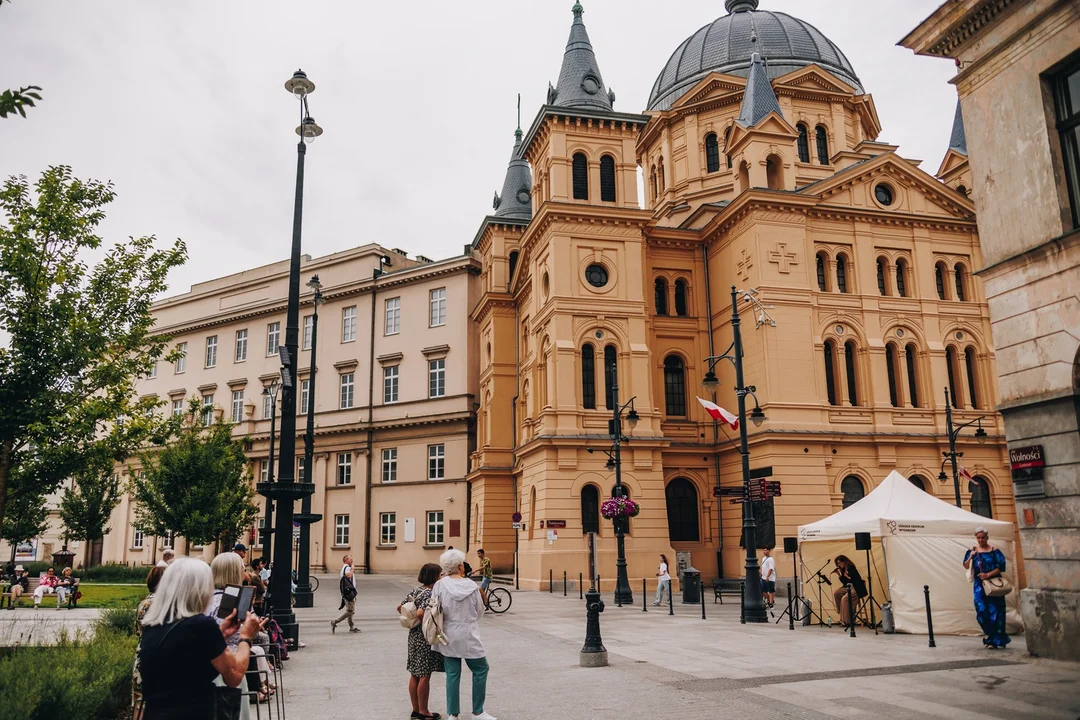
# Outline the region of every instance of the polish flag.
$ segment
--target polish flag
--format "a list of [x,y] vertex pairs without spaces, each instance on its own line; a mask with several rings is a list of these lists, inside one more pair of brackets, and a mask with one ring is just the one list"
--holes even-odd
[[969,480],[973,480],[973,476],[967,469],[960,465],[958,470],[958,474],[963,477]]
[[696,398],[699,402],[713,419],[718,422],[724,422],[730,426],[732,430],[738,430],[739,422],[738,417],[715,404],[699,397]]

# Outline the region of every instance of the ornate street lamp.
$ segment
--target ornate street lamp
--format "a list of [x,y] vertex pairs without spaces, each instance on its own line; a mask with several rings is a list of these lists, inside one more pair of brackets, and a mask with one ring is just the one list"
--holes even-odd
[[[268,397],[270,401],[270,421],[269,450],[267,474],[267,482],[272,483],[274,479],[275,440],[276,408],[277,397],[279,386],[276,381],[263,388],[262,395]],[[264,522],[263,527],[259,530],[260,540],[263,556],[268,562],[272,552],[271,541],[273,533],[272,519],[273,515],[273,500],[268,496],[266,500]]]
[[[304,437],[304,456],[305,480],[313,480],[314,412],[315,404],[317,335],[318,321],[318,308],[324,301],[318,275],[313,275],[307,286],[314,291],[311,342],[311,350],[308,389],[307,425]],[[307,495],[302,499],[301,512],[295,516],[295,521],[300,523],[300,530],[298,548],[296,607],[313,607],[313,593],[310,582],[310,525],[322,520],[322,515],[311,513],[311,495]]]
[[[978,424],[974,437],[979,444],[985,444],[989,434],[981,427],[981,422],[986,416],[981,416],[958,426],[954,428],[952,418],[952,405],[950,399],[950,391],[947,386],[944,390],[945,394],[945,399],[947,430],[949,442],[949,451],[941,453],[946,461],[951,461],[952,475],[954,483],[955,503],[957,507],[962,509],[962,505],[957,458],[963,456],[963,452],[956,452],[956,440],[961,430],[974,424]],[[938,480],[943,482],[947,479],[943,466]]]
[[[627,403],[620,405],[618,399],[618,382],[617,365],[613,362],[611,366],[612,383],[611,398],[613,417],[610,430],[613,446],[606,468],[615,472],[614,497],[626,497],[625,490],[621,478],[621,459],[620,448],[622,443],[629,439],[622,436],[622,422],[623,412],[630,409],[626,416],[626,421],[631,430],[636,426],[640,418],[633,406],[635,398],[631,398]],[[624,537],[628,518],[613,518],[613,524],[617,541],[617,562],[616,585],[614,596],[617,605],[633,604],[633,594],[628,579]]]

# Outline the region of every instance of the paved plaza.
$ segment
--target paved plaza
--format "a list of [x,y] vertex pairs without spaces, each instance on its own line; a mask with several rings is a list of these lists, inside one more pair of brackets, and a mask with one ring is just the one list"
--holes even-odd
[[[740,625],[738,598],[727,598],[724,606],[706,600],[707,619],[702,621],[700,606],[682,606],[676,598],[674,618],[650,603],[643,613],[639,589],[634,607],[617,608],[607,595],[601,622],[610,667],[587,669],[578,666],[585,626],[584,605],[572,585],[566,598],[557,593],[513,591],[513,606],[505,615],[483,617],[481,631],[491,665],[486,709],[501,720],[613,720],[625,718],[769,718],[887,718],[891,720],[1011,718],[1077,720],[1080,716],[1080,665],[1029,658],[1020,636],[1006,652],[985,650],[978,637],[937,636],[937,648],[928,648],[926,636],[885,635],[859,628],[854,639],[838,628],[800,627],[791,632],[786,623],[762,625]],[[406,635],[393,610],[414,583],[408,577],[362,576],[358,578],[357,618],[362,634],[330,633],[329,620],[337,616],[336,584],[331,576],[321,585],[314,608],[296,611],[307,647],[291,656],[285,676],[288,713],[294,717],[347,718],[408,718]],[[431,710],[445,714],[443,674],[433,679]],[[469,680],[463,677],[462,705],[468,709]]]

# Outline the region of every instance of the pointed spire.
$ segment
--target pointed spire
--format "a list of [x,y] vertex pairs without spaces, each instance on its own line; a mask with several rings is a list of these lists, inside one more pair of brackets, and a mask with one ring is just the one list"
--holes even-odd
[[614,100],[614,93],[605,89],[593,48],[583,21],[584,9],[580,2],[576,2],[572,9],[574,18],[557,86],[553,88],[549,86],[548,97],[548,104],[564,107],[590,108],[611,111]]
[[515,219],[529,221],[532,217],[531,195],[532,185],[531,171],[527,161],[520,156],[523,139],[523,135],[520,125],[520,94],[518,100],[518,126],[515,132],[515,142],[501,194],[496,194],[494,200],[495,217]]
[[966,156],[968,154],[966,146],[966,137],[960,103],[958,99],[950,140],[949,149],[954,150]]
[[750,70],[739,116],[737,121],[745,127],[750,127],[755,125],[771,112],[775,112],[782,116],[782,112],[761,57],[759,53],[755,52],[752,54]]

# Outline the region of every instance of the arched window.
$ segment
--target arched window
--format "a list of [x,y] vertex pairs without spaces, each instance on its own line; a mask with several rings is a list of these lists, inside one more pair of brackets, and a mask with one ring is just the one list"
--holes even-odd
[[827,274],[826,270],[827,266],[827,259],[824,253],[818,253],[816,257],[816,272],[819,291],[823,292],[827,292]]
[[819,125],[816,129],[816,137],[817,151],[819,164],[824,165],[829,165],[829,153],[827,132],[824,126]]
[[782,169],[782,161],[776,155],[770,155],[766,160],[766,169],[767,187],[772,190],[779,190],[783,189]]
[[664,159],[661,155],[658,160],[657,167],[659,186],[660,193],[666,192],[666,176],[664,168]]
[[700,537],[699,528],[698,495],[693,483],[684,478],[676,478],[668,484],[665,491],[669,532],[669,541],[674,542],[698,542]]
[[956,187],[956,191],[966,197],[968,195],[968,191],[966,187],[964,185],[960,185]]
[[897,260],[896,267],[896,284],[898,297],[907,297],[906,285],[907,275],[907,263],[905,259],[902,258]]
[[604,350],[605,401],[605,405],[608,410],[614,410],[612,395],[612,390],[617,381],[617,368],[616,363],[617,357],[616,348],[612,345],[607,345]]
[[969,392],[968,400],[970,405],[973,409],[979,409],[978,395],[976,390],[977,384],[976,371],[977,373],[977,358],[975,348],[970,346],[964,351],[965,359],[965,366],[967,377],[968,392]]
[[797,147],[798,151],[798,155],[800,162],[807,163],[811,162],[808,135],[808,130],[805,124],[799,123],[797,126],[798,136]]
[[947,371],[948,383],[951,399],[951,404],[954,409],[963,407],[963,403],[958,396],[958,389],[956,383],[956,375],[959,370],[957,362],[957,353],[955,347],[949,346],[946,350]]
[[911,483],[920,490],[927,491],[928,486],[924,478],[918,475],[913,475],[908,478]]
[[937,263],[935,267],[935,282],[937,294],[940,300],[946,300],[945,278],[946,270],[944,263]]
[[668,287],[666,281],[662,278],[657,278],[654,283],[654,300],[657,315],[668,315],[667,305]]
[[836,260],[837,268],[837,288],[840,293],[848,293],[847,260],[844,255],[838,255]]
[[675,315],[684,317],[688,315],[687,294],[687,286],[686,281],[682,279],[678,279],[675,283]]
[[512,279],[514,274],[519,257],[519,251],[515,250],[510,252],[509,257],[509,279]]
[[853,406],[859,405],[857,388],[856,365],[856,358],[857,350],[854,341],[849,340],[845,344],[844,348],[845,360],[845,366],[847,378],[847,390],[849,403]]
[[966,285],[966,273],[965,268],[962,264],[958,263],[954,267],[955,273],[956,301],[965,301],[966,297],[965,289]]
[[896,344],[889,343],[886,348],[887,373],[888,377],[890,400],[890,404],[894,407],[900,407],[900,402],[899,387],[897,381],[898,353]]
[[655,165],[651,169],[651,188],[652,196],[654,200],[658,197],[658,190],[657,175]]
[[749,189],[750,185],[749,165],[745,161],[741,163],[739,171],[739,179],[742,189]]
[[589,196],[588,187],[588,160],[584,153],[575,153],[572,159],[572,171],[573,199],[578,200],[588,200]]
[[534,531],[536,524],[536,488],[535,485],[530,488],[529,519],[528,540],[534,540]]
[[675,355],[669,355],[664,362],[664,386],[666,410],[666,415],[670,417],[685,417],[687,413],[686,408],[686,390],[684,364],[681,358]]
[[920,407],[917,388],[917,374],[916,369],[917,355],[917,351],[914,344],[908,344],[905,349],[906,363],[908,382],[909,399],[912,407]]
[[886,296],[888,295],[886,283],[886,267],[887,265],[885,257],[879,257],[876,262],[876,277],[880,296]]
[[834,406],[839,404],[836,391],[835,374],[835,358],[836,354],[834,342],[830,339],[825,342],[824,347],[824,358],[826,382],[828,402]]
[[717,135],[714,133],[709,133],[705,139],[706,163],[708,173],[718,172],[720,169],[719,146]]
[[600,177],[601,199],[604,202],[616,202],[616,176],[615,159],[610,155],[602,155],[600,162]]
[[582,391],[583,407],[586,409],[596,409],[596,384],[594,348],[591,344],[585,344],[582,348],[581,353]]
[[993,517],[989,485],[986,479],[980,476],[975,476],[969,483],[968,489],[970,493],[970,512],[992,519]]
[[599,516],[599,488],[591,484],[587,484],[582,488],[581,495],[581,517],[583,534],[594,533],[599,533],[600,529]]
[[843,493],[842,507],[846,508],[862,499],[865,495],[865,487],[862,480],[858,476],[851,475],[844,478],[841,484],[841,490]]
[[728,169],[732,169],[732,158],[729,149],[731,130],[732,132],[732,126],[728,126],[725,132],[725,150],[727,165]]

